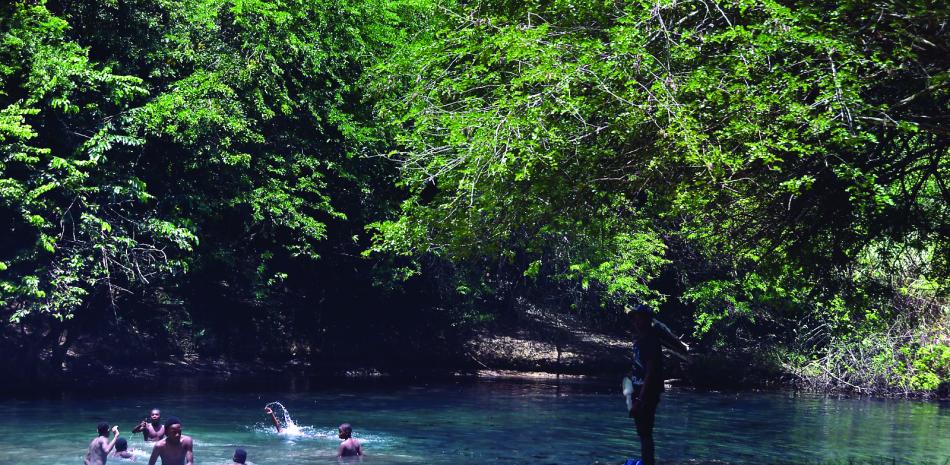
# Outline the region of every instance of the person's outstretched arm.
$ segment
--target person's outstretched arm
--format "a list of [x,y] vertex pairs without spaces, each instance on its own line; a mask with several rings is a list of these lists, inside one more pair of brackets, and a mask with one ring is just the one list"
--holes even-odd
[[272,421],[278,433],[282,431],[280,424],[276,417],[275,413],[273,411],[270,407],[265,407],[265,413],[270,415]]
[[107,445],[103,443],[103,451],[107,454],[112,450],[119,436],[119,431],[117,426],[113,426],[112,431],[114,435],[111,441]]

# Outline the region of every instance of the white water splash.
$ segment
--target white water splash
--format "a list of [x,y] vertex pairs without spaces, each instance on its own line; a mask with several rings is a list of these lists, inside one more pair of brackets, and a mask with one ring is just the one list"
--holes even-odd
[[280,435],[291,437],[316,437],[314,428],[307,426],[302,427],[296,424],[290,414],[289,410],[277,401],[266,404],[266,407],[270,407],[275,413],[280,412],[278,418],[281,423],[281,428]]

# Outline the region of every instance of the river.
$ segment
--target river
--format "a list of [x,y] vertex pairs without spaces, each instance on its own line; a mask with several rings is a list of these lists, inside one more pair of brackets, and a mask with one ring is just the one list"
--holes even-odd
[[[335,464],[336,426],[344,421],[353,424],[354,436],[363,441],[367,465],[408,464],[557,464],[587,465],[597,461],[610,465],[636,455],[638,445],[631,420],[626,417],[619,387],[596,382],[528,382],[464,380],[424,384],[390,384],[378,382],[351,382],[334,386],[272,386],[265,390],[244,385],[221,387],[171,386],[156,392],[144,384],[140,391],[105,387],[98,393],[71,393],[53,397],[0,399],[0,463],[58,465],[79,465],[100,420],[116,424],[137,452],[139,463],[147,463],[149,446],[129,431],[154,407],[161,408],[163,416],[180,416],[185,434],[194,438],[196,465],[226,464],[236,446],[248,450],[248,462],[256,465]],[[658,412],[656,437],[659,463],[688,463],[716,461],[740,464],[765,463],[895,463],[947,465],[950,461],[950,403],[842,398],[786,393],[704,393],[673,389],[665,394]],[[262,408],[275,400],[286,406],[298,427],[294,434],[278,434],[266,423]]]

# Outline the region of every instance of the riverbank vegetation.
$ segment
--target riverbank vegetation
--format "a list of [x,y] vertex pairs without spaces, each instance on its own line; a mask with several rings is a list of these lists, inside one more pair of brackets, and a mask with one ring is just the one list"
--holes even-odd
[[[15,1],[0,5],[0,306],[4,322],[4,368],[45,380],[89,360],[131,365],[182,354],[399,370],[414,367],[453,369],[476,364],[469,341],[530,323],[541,312],[560,325],[589,320],[587,329],[616,334],[625,305],[647,301],[698,353],[681,371],[703,386],[751,369],[772,383],[873,394],[927,394],[949,389],[950,368],[950,8],[942,1],[820,3],[769,1],[544,2],[391,0]],[[545,331],[556,342],[564,331]]]

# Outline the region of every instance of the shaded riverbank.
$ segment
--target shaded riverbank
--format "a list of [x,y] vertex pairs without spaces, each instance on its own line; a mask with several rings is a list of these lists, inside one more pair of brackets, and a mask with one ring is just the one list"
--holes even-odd
[[[215,379],[230,383],[247,383],[262,379],[278,379],[290,382],[379,378],[402,380],[469,378],[504,378],[585,377],[613,383],[630,368],[630,339],[622,320],[611,320],[608,316],[546,311],[528,306],[520,311],[516,320],[492,322],[449,332],[450,325],[428,318],[428,326],[392,325],[388,330],[379,322],[361,332],[350,329],[323,333],[318,344],[291,333],[268,332],[266,323],[252,319],[235,323],[235,328],[244,328],[243,344],[210,338],[193,324],[178,324],[176,332],[160,327],[92,331],[73,322],[72,328],[58,332],[55,327],[5,325],[0,347],[5,355],[0,361],[0,368],[9,375],[0,388],[0,392],[19,393],[95,390],[117,378],[133,383],[151,383],[173,379],[194,380]],[[714,350],[702,349],[690,355],[689,362],[667,355],[667,377],[669,384],[696,389],[736,391],[797,389],[803,387],[766,353],[726,347]],[[174,321],[184,309],[166,309],[166,321]],[[950,397],[944,390],[931,397]]]

